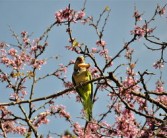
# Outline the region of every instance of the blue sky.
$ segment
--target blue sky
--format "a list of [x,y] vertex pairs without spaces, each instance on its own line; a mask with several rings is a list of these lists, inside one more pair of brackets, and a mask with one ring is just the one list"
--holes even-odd
[[[8,26],[10,25],[13,30],[18,34],[22,31],[27,31],[31,34],[32,32],[33,34],[31,38],[33,39],[37,38],[44,32],[47,27],[55,21],[55,17],[54,16],[55,12],[68,6],[69,2],[72,9],[79,10],[82,8],[83,2],[82,0],[0,0],[0,41],[4,41],[11,44],[15,44],[17,42],[12,37]],[[123,44],[131,39],[130,31],[134,29],[134,19],[132,18],[135,4],[140,13],[144,13],[143,19],[147,19],[154,14],[154,10],[158,3],[162,6],[165,4],[165,0],[98,0],[87,0],[86,7],[86,16],[93,16],[95,21],[96,21],[100,14],[107,5],[111,8],[111,14],[106,27],[104,34],[104,39],[107,43],[107,47],[109,50],[111,56],[114,56],[117,52],[123,45]],[[44,74],[44,73],[53,71],[57,68],[59,63],[67,64],[70,59],[75,59],[77,55],[65,49],[65,45],[69,45],[68,40],[68,36],[66,33],[66,28],[63,26],[55,27],[50,31],[48,41],[49,45],[47,50],[43,57],[59,56],[59,59],[50,61],[39,72],[39,74]],[[147,50],[143,44],[144,40],[138,40],[133,46],[136,50],[135,55],[135,59],[138,60],[139,65],[137,66],[137,70],[144,70],[148,68],[153,71],[156,71],[153,69],[151,69],[152,65],[158,56],[155,52],[153,57],[151,51]],[[78,41],[83,42],[89,47],[96,47],[95,43],[98,38],[95,34],[95,30],[88,26],[78,24],[72,26],[73,31],[73,35],[76,37]],[[47,95],[64,89],[60,81],[58,81],[54,78],[50,78],[49,82],[43,81],[37,86],[36,91],[36,97],[39,97],[43,95]],[[83,122],[77,118],[81,109],[81,104],[75,104],[75,99],[73,95],[72,98],[65,97],[57,99],[56,102],[59,104],[63,104],[67,107],[67,111],[73,115],[73,119],[79,121]],[[167,19],[164,17],[158,17],[158,20],[151,26],[153,27],[158,25],[158,30],[156,30],[156,34],[163,40],[161,41],[167,41]],[[64,123],[63,119],[60,120],[54,119],[54,121],[51,120],[51,124],[49,129],[60,133],[64,130],[69,128],[69,126],[57,125],[59,123]],[[106,104],[108,101],[101,98],[95,106],[95,116],[101,111]],[[3,84],[0,90],[0,94],[3,93],[2,97],[10,94]],[[71,81],[72,67],[68,69],[67,79]],[[124,59],[119,59],[114,63],[114,67],[119,64],[124,62]],[[44,132],[46,128],[41,126],[40,131]],[[98,63],[103,65],[103,61],[99,59]],[[166,66],[162,71],[167,72]],[[103,94],[99,94],[99,97],[103,97]],[[121,71],[117,74],[120,74],[125,71]],[[5,100],[0,97],[0,101]],[[163,77],[166,82],[167,78]],[[149,87],[154,88],[154,85]],[[165,77],[167,74],[164,73]],[[110,120],[107,121],[111,122]]]

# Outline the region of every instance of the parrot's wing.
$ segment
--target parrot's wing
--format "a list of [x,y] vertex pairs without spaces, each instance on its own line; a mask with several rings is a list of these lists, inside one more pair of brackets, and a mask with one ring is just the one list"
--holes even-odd
[[72,75],[72,81],[75,87],[76,83],[74,77],[74,75]]
[[[72,81],[74,85],[75,87],[76,85],[76,83],[74,77],[74,73],[72,76]],[[79,89],[77,87],[76,90],[79,95],[80,97],[81,95],[79,93]]]
[[[91,99],[93,102],[93,98],[92,100],[93,96],[93,83],[91,83]],[[89,81],[92,80],[92,76],[90,72],[88,70]]]

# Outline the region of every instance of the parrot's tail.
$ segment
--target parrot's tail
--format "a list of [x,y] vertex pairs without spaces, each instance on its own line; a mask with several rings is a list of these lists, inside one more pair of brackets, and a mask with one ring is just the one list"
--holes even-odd
[[93,103],[91,99],[90,98],[88,99],[84,102],[83,101],[84,110],[86,118],[86,121],[84,129],[84,133],[86,133],[86,130],[88,125],[92,119],[92,113]]
[[93,103],[90,97],[89,99],[88,99],[83,102],[84,110],[86,118],[87,121],[91,121],[92,117],[92,113]]

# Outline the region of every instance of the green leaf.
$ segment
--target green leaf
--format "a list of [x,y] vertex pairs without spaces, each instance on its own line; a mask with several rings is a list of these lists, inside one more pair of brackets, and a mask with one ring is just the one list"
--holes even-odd
[[75,40],[77,39],[75,39],[72,44],[73,47],[79,46],[79,42],[77,41]]
[[110,11],[110,7],[108,6],[106,6],[105,9],[105,11]]

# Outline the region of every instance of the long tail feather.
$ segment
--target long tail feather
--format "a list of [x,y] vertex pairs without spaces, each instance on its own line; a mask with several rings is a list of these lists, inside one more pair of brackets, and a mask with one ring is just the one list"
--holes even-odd
[[91,99],[89,97],[87,100],[83,101],[84,110],[86,115],[86,119],[87,121],[91,121],[92,117],[92,111],[93,103]]

